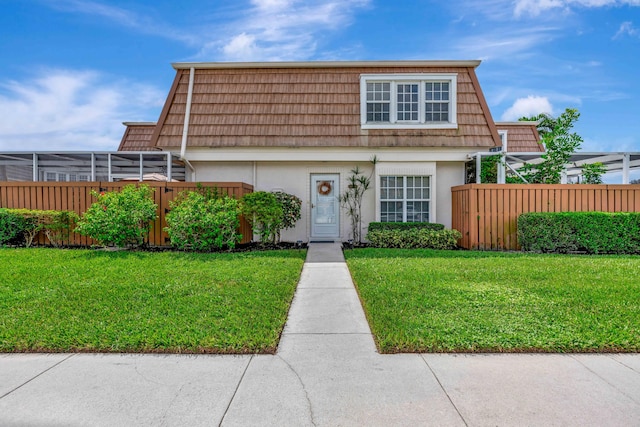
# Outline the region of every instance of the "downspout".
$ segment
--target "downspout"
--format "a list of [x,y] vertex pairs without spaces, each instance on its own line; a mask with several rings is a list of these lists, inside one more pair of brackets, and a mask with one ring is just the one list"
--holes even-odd
[[192,165],[188,160],[184,158],[180,158],[180,160],[184,162],[188,167],[191,171],[192,175],[191,177],[191,181],[194,182],[196,181],[196,173],[195,169]]
[[180,159],[188,165],[192,172],[192,179],[195,180],[195,170],[188,160],[185,158],[188,135],[191,108],[193,91],[194,82],[195,68],[191,66],[190,71],[188,89],[184,121],[182,138],[181,142]]
[[33,182],[38,182],[39,180],[39,171],[38,158],[38,154],[33,152],[32,157],[32,174]]

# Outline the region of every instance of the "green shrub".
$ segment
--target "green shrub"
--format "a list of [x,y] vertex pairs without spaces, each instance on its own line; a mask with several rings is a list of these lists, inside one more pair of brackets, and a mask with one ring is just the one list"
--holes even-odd
[[380,229],[369,231],[367,238],[372,246],[382,248],[389,248],[412,249],[422,248],[435,249],[455,249],[457,246],[457,242],[462,236],[459,231],[442,229],[438,230],[432,230],[425,228],[406,228],[404,229]]
[[44,212],[40,218],[43,225],[43,230],[50,243],[55,246],[59,246],[69,241],[73,227],[78,221],[79,217],[75,212],[67,211],[42,211]]
[[238,200],[225,196],[217,198],[200,192],[187,192],[182,194],[174,201],[170,202],[171,211],[165,216],[168,225],[165,229],[169,235],[172,246],[182,250],[187,249],[199,251],[207,251],[218,250],[226,247],[232,249],[243,236],[236,232],[240,224],[239,217],[240,213]]
[[98,199],[82,216],[75,231],[80,234],[85,235],[95,240],[102,245],[114,245],[119,247],[138,246],[142,244],[150,229],[151,223],[157,216],[157,206],[152,199],[153,189],[146,185],[127,185],[118,192],[99,192],[92,191],[92,195]]
[[370,222],[368,228],[369,232],[373,231],[384,230],[397,230],[420,229],[433,230],[435,231],[440,230],[444,230],[444,225],[436,223],[416,222]]
[[19,244],[24,242],[24,232],[27,226],[27,223],[25,218],[17,213],[12,209],[0,208],[0,245],[11,244]]
[[28,247],[30,247],[38,233],[43,232],[53,246],[58,246],[68,240],[72,225],[78,218],[74,212],[65,211],[41,210],[19,209],[0,209],[0,244],[11,241],[17,244],[24,244]]
[[283,212],[281,222],[277,231],[276,238],[279,242],[281,230],[287,229],[295,227],[296,222],[301,219],[301,209],[302,203],[301,199],[296,196],[280,191],[272,192],[280,204]]
[[578,251],[582,251],[592,254],[610,253],[627,254],[635,254],[640,253],[640,213],[575,212],[561,212],[557,213],[526,213],[519,216],[518,221],[518,240],[523,251],[564,253]]
[[259,191],[244,195],[241,200],[240,207],[242,214],[251,225],[253,229],[260,237],[261,243],[275,243],[276,238],[281,227],[283,215],[283,210],[281,205],[277,198],[273,193],[263,191]]

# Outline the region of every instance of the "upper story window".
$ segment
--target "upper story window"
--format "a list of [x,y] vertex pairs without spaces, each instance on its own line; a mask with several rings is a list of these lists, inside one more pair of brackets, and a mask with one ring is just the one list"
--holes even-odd
[[407,75],[391,74],[389,75],[361,75],[361,124],[363,129],[406,128],[457,128],[456,107],[457,74],[411,74]]

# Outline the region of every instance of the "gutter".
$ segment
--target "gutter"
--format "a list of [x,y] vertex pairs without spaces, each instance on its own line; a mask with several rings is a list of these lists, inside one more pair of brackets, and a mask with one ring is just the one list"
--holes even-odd
[[197,62],[171,63],[172,67],[177,70],[182,69],[228,69],[251,68],[327,68],[394,67],[468,67],[477,68],[481,62],[480,60],[390,60],[384,61],[295,61],[273,62]]
[[185,158],[188,136],[189,125],[194,83],[195,68],[191,66],[190,71],[188,89],[184,122],[183,127],[183,132],[182,136],[180,153],[179,158],[182,161],[188,166],[192,173],[192,180],[195,180],[195,169],[191,163]]
[[196,174],[196,171],[192,164],[186,158],[182,157],[178,158],[185,163],[188,166],[192,173],[192,179],[195,183]]
[[189,125],[192,100],[194,80],[195,68],[191,66],[190,71],[188,90],[185,115],[183,129],[180,154],[180,160],[184,159],[185,155],[188,136]]

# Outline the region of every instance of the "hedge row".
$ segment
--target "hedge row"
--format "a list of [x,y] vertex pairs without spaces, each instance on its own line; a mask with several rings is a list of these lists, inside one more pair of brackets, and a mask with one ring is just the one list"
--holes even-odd
[[66,211],[36,210],[20,209],[12,209],[0,208],[0,245],[11,244],[31,246],[36,236],[42,231],[53,246],[58,246],[68,241],[72,227],[78,219],[77,213]]
[[560,213],[526,213],[519,216],[517,223],[517,230],[519,242],[524,251],[565,253],[572,252],[585,252],[591,254],[640,254],[640,213],[575,212],[562,212]]
[[444,225],[437,223],[415,222],[371,222],[368,227],[368,232],[383,230],[405,230],[422,229],[438,231],[439,230],[444,230]]
[[387,248],[414,249],[422,248],[437,249],[455,249],[457,246],[457,241],[462,237],[460,232],[456,230],[432,230],[425,228],[409,228],[407,229],[386,229],[369,231],[367,237],[372,247]]

